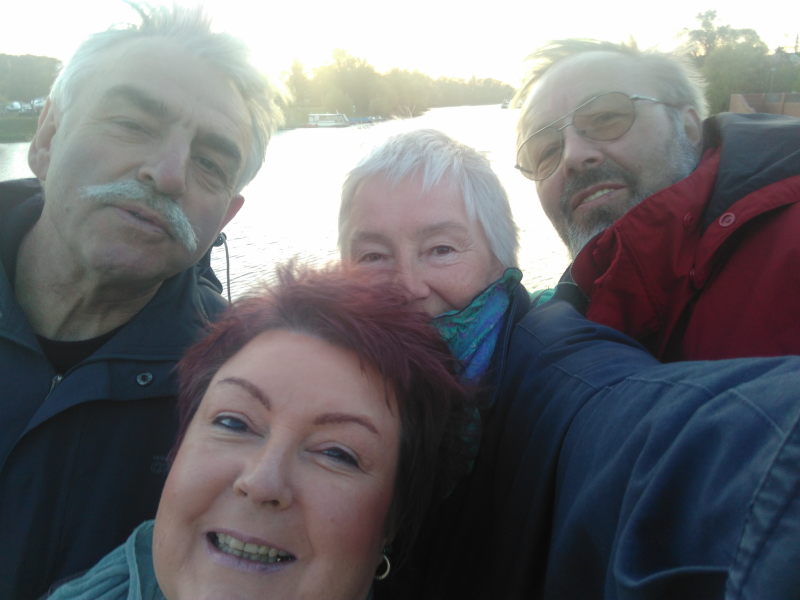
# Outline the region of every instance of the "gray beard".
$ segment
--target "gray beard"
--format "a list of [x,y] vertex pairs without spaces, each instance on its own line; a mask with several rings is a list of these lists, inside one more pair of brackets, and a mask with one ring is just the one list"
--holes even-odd
[[79,190],[82,198],[108,205],[117,205],[123,202],[137,202],[157,212],[165,221],[173,238],[188,250],[191,255],[198,249],[198,238],[192,226],[181,207],[169,197],[158,193],[149,186],[136,180],[131,179],[102,184],[85,186]]
[[[572,176],[566,183],[560,199],[560,206],[564,219],[565,227],[558,232],[573,259],[588,242],[611,225],[629,210],[645,199],[688,176],[695,168],[699,159],[699,152],[688,138],[682,126],[676,126],[675,136],[666,151],[666,159],[661,176],[658,181],[645,189],[637,178],[617,164],[609,159],[599,166]],[[570,200],[575,193],[591,185],[609,180],[622,180],[631,193],[630,197],[625,204],[612,206],[600,206],[592,210],[582,222],[574,222],[569,205]]]

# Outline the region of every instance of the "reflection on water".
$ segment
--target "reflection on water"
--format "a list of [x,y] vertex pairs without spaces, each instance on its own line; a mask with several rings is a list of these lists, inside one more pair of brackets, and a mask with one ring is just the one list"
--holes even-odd
[[[340,188],[345,174],[375,145],[387,136],[397,132],[424,127],[439,129],[485,154],[506,188],[520,232],[520,264],[525,276],[523,281],[529,290],[554,285],[569,261],[564,247],[540,208],[533,183],[521,177],[514,167],[514,126],[517,110],[501,110],[498,106],[435,108],[419,118],[338,129],[302,129],[278,132],[270,143],[265,164],[256,179],[243,191],[246,201],[241,211],[227,227],[232,295],[237,297],[256,281],[270,278],[274,264],[295,256],[313,264],[337,259],[336,236]],[[31,176],[26,159],[27,144],[0,144],[0,180]],[[225,262],[224,248],[214,249],[212,264],[224,282]]]
[[28,143],[20,143],[6,144],[0,143],[0,181],[4,181],[8,179],[28,177],[33,176],[28,166],[27,157]]

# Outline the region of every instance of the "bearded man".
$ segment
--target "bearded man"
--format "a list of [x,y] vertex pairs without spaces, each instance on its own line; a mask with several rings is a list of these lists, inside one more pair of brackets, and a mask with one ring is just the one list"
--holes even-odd
[[706,119],[702,82],[690,65],[677,56],[603,42],[568,40],[554,43],[533,54],[537,66],[521,93],[525,98],[518,126],[517,169],[535,182],[541,204],[575,260],[559,286],[559,295],[570,298],[594,321],[614,327],[637,339],[661,360],[676,360],[800,354],[800,269],[800,237],[800,119],[762,114],[722,114]]

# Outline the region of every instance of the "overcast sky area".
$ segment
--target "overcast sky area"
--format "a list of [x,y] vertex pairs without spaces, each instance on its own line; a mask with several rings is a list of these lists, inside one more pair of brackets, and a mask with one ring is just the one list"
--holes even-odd
[[[280,77],[297,58],[311,73],[315,67],[331,62],[331,51],[338,47],[384,71],[394,68],[422,71],[432,76],[468,77],[492,77],[518,86],[524,74],[524,58],[538,46],[550,40],[571,37],[586,37],[619,42],[633,37],[644,48],[674,49],[686,39],[680,33],[697,26],[696,14],[716,8],[718,25],[755,29],[771,50],[780,45],[793,49],[800,29],[800,2],[785,2],[768,9],[763,3],[735,6],[726,1],[720,8],[694,0],[674,0],[658,3],[627,0],[609,0],[605,2],[569,2],[533,0],[408,0],[388,2],[383,0],[267,1],[258,10],[250,0],[205,0],[204,6],[213,19],[215,29],[227,31],[244,39],[253,49],[254,61],[274,77]],[[58,0],[8,1],[0,13],[0,53],[46,55],[65,61],[84,37],[116,23],[136,22],[135,12],[120,0]],[[177,4],[196,4],[187,0],[179,0]],[[150,4],[173,4],[156,0]]]

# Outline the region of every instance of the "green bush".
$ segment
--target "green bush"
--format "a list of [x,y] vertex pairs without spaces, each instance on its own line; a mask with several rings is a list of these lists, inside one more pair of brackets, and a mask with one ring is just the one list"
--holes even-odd
[[4,143],[27,142],[31,140],[36,130],[37,121],[38,117],[34,115],[12,115],[0,115],[0,143]]

